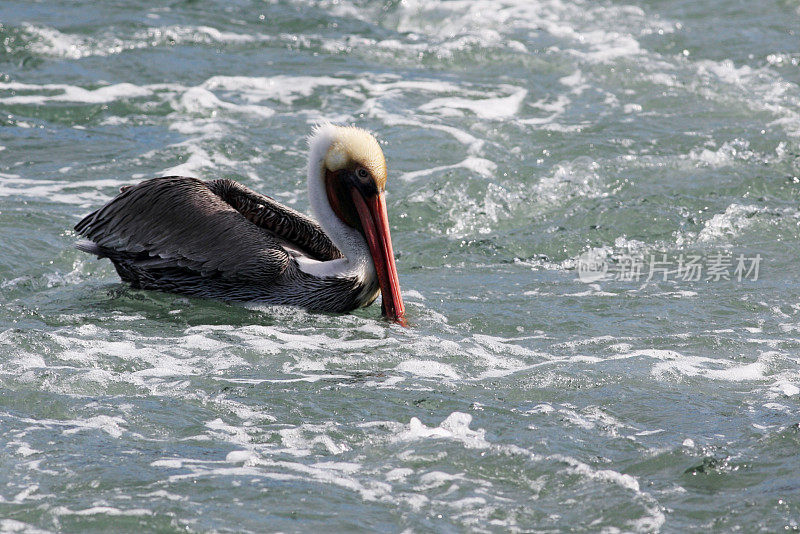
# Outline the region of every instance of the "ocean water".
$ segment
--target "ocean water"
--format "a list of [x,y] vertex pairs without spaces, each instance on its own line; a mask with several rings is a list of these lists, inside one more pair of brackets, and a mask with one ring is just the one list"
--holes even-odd
[[[216,531],[559,532],[773,532],[800,529],[800,36],[797,0],[687,2],[683,0],[354,0],[235,2],[37,2],[5,0],[0,9],[0,532]],[[232,179],[305,211],[305,139],[315,122],[325,119],[371,129],[381,140],[390,166],[387,203],[410,328],[381,321],[379,305],[345,315],[318,314],[290,308],[236,305],[128,289],[110,266],[74,249],[74,223],[112,198],[121,186],[166,173]]]

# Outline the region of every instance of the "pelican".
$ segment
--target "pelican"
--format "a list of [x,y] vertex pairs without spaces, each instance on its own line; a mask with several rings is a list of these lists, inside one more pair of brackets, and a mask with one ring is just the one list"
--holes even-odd
[[249,301],[298,306],[317,311],[345,312],[371,304],[381,292],[383,314],[391,320],[405,325],[405,314],[393,252],[384,193],[388,173],[383,153],[376,139],[364,129],[325,124],[316,127],[309,139],[307,186],[313,219],[227,178],[209,181],[177,176],[157,178],[121,188],[121,193],[103,207],[86,216],[75,227],[76,232],[87,239],[76,244],[78,249],[112,261],[121,279],[137,289],[157,290],[228,301]]

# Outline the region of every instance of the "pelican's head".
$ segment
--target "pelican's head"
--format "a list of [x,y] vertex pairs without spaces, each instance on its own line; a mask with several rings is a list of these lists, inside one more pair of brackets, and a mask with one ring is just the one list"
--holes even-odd
[[355,127],[344,127],[334,126],[334,136],[324,158],[324,165],[326,170],[333,173],[345,170],[357,171],[361,169],[367,173],[380,191],[384,190],[387,178],[387,168],[383,152],[377,140],[368,131]]
[[344,127],[326,124],[319,127],[312,138],[312,159],[316,149],[320,152],[317,157],[321,158],[320,176],[323,180],[328,203],[336,216],[343,222],[362,234],[368,246],[377,275],[382,297],[382,311],[390,319],[405,325],[404,309],[393,252],[384,193],[387,177],[387,169],[382,149],[376,139],[367,131],[354,127]]

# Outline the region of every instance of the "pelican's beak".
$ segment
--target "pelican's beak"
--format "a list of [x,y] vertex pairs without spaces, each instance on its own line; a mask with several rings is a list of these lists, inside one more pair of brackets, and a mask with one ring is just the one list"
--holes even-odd
[[366,199],[354,186],[351,190],[352,198],[362,225],[378,277],[382,298],[382,311],[385,316],[403,326],[407,326],[404,307],[393,252],[384,193],[380,192]]

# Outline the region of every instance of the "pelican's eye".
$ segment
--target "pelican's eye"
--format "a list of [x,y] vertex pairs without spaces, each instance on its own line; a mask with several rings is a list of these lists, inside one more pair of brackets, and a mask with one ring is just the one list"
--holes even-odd
[[362,179],[366,179],[369,177],[369,173],[365,168],[361,167],[359,167],[356,171],[357,176]]

